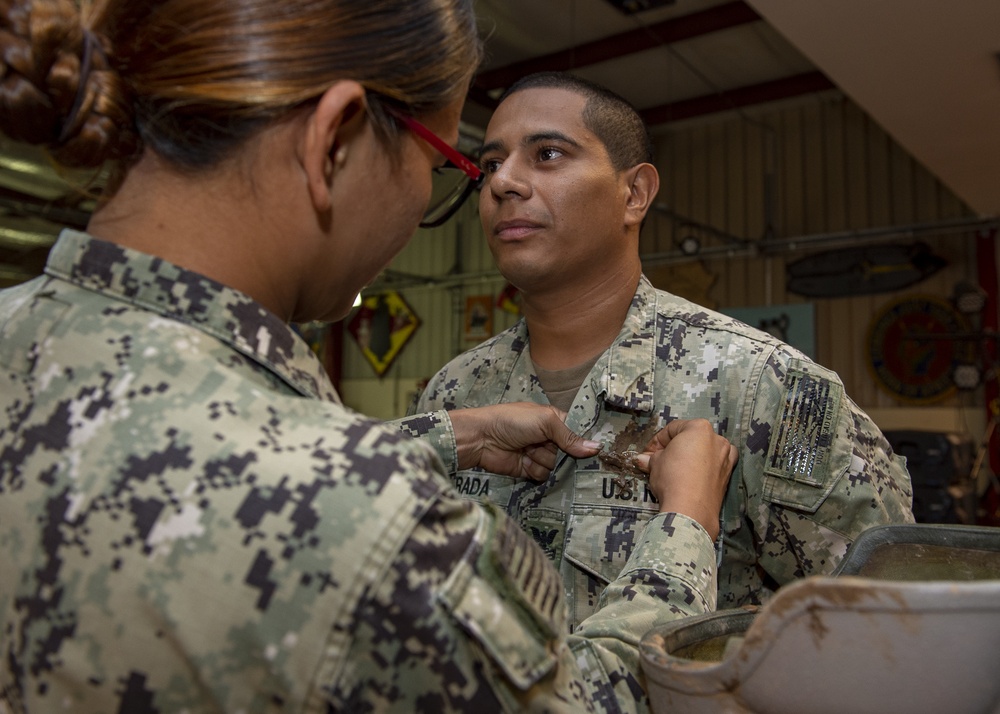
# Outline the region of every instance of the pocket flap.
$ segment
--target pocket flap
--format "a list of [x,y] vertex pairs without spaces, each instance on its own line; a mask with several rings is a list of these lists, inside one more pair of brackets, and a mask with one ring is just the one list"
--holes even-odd
[[853,435],[848,433],[854,426],[840,423],[840,415],[844,399],[843,387],[836,375],[823,367],[797,359],[791,361],[785,379],[784,403],[765,459],[764,498],[769,501],[815,513],[850,464]]
[[484,548],[474,566],[465,562],[452,572],[441,594],[441,599],[466,631],[480,643],[490,657],[518,689],[526,690],[555,667],[556,659],[553,651],[558,633],[566,630],[563,584],[557,572],[541,550],[518,526],[501,514],[491,504],[486,507],[491,513],[484,519],[490,532],[483,536]]

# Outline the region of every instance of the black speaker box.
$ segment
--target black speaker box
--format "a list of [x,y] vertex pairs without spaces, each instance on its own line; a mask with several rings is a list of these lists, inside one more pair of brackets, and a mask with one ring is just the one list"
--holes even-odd
[[967,479],[972,465],[973,447],[970,439],[954,433],[913,430],[895,430],[883,432],[895,452],[906,457],[914,493],[913,511],[917,522],[932,523],[954,523],[959,521],[953,498],[947,487],[962,483]]

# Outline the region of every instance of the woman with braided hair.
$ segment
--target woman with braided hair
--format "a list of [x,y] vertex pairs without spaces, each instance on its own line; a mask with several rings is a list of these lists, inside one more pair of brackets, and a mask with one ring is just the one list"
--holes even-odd
[[321,364],[288,323],[343,318],[356,296],[409,240],[428,209],[432,170],[451,160],[474,182],[480,170],[454,149],[463,97],[482,53],[470,0],[98,0],[0,0],[0,133],[45,148],[59,164],[110,175],[86,231],[64,230],[50,254],[44,275],[0,295],[0,712],[165,712],[642,710],[647,706],[636,647],[640,636],[659,622],[713,607],[717,513],[733,462],[731,447],[702,422],[672,423],[638,459],[664,511],[638,540],[629,568],[603,592],[605,607],[570,635],[560,578],[539,548],[497,509],[461,500],[447,476],[466,467],[544,481],[561,451],[572,457],[593,456],[599,447],[569,432],[556,409],[527,403],[422,414],[386,426],[343,407]]

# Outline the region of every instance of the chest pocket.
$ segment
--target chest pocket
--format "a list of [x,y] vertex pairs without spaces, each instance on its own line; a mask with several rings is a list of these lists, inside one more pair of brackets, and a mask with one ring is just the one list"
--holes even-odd
[[646,483],[638,479],[624,479],[626,486],[622,486],[617,474],[604,471],[578,471],[574,502],[570,515],[565,552],[565,559],[599,582],[601,588],[618,577],[634,549],[635,544],[647,521],[659,512],[659,505]]
[[567,519],[564,513],[546,508],[533,508],[528,510],[517,519],[523,531],[530,536],[552,562],[557,566],[562,560],[566,537]]
[[485,504],[491,502],[506,512],[509,518],[520,526],[521,530],[531,537],[554,564],[558,565],[563,555],[567,525],[567,514],[561,509],[543,505],[546,493],[540,484],[485,472],[475,469],[460,472],[451,478],[454,487],[462,497]]

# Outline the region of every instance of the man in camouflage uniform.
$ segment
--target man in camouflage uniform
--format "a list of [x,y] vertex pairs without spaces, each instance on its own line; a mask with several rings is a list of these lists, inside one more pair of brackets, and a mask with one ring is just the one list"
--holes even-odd
[[562,584],[542,552],[497,508],[479,508],[454,493],[446,475],[459,457],[448,413],[421,414],[392,428],[349,412],[341,404],[319,361],[284,322],[242,293],[157,258],[67,230],[52,250],[44,277],[0,293],[0,419],[0,711],[144,712],[429,711],[644,711],[646,706],[637,652],[638,639],[657,623],[713,609],[716,573],[712,539],[697,522],[674,512],[652,517],[645,531],[631,531],[629,563],[604,592],[605,606],[569,636]]
[[481,161],[486,174],[479,205],[485,234],[501,272],[522,292],[523,321],[448,363],[431,381],[415,407],[421,411],[522,401],[554,404],[568,411],[567,425],[576,432],[607,443],[613,453],[584,460],[562,458],[546,483],[521,482],[476,470],[454,476],[457,489],[470,498],[499,503],[543,547],[561,571],[570,602],[572,623],[581,623],[595,611],[601,591],[622,572],[645,522],[658,510],[649,490],[622,466],[621,454],[642,447],[651,431],[674,419],[706,418],[738,448],[740,456],[721,514],[723,539],[720,550],[719,608],[764,602],[775,589],[793,579],[832,571],[858,533],[876,524],[912,521],[910,480],[903,460],[895,455],[872,420],[848,398],[838,377],[769,335],[655,288],[642,275],[637,243],[640,227],[658,186],[648,134],[636,112],[620,98],[566,75],[544,74],[531,76],[507,91],[487,128]]

